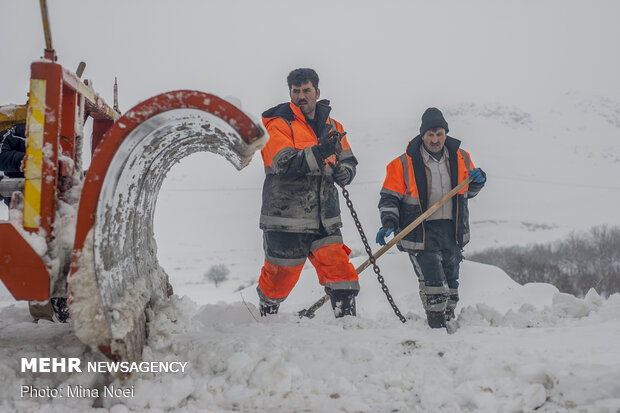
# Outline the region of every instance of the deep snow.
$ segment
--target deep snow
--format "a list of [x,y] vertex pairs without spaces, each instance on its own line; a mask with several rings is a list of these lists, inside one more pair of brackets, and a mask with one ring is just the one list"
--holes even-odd
[[[494,267],[468,262],[463,263],[462,296],[456,334],[448,335],[444,330],[430,330],[423,320],[415,283],[405,256],[388,253],[381,266],[397,303],[410,320],[404,325],[393,315],[371,273],[362,277],[362,291],[359,297],[359,317],[335,320],[329,308],[321,308],[314,319],[298,319],[293,313],[322,295],[311,269],[304,271],[298,287],[282,307],[282,313],[257,323],[237,294],[224,295],[219,303],[199,305],[188,297],[173,296],[170,305],[161,309],[150,324],[151,334],[143,359],[159,361],[189,361],[187,374],[135,374],[123,384],[117,380],[111,384],[134,389],[134,397],[96,401],[113,412],[166,410],[228,412],[236,411],[345,412],[445,412],[471,411],[488,412],[530,411],[557,412],[616,412],[620,407],[618,340],[620,321],[620,293],[603,300],[592,290],[583,300],[564,294],[547,284],[518,285]],[[108,379],[99,373],[19,373],[19,357],[79,357],[84,361],[101,359],[77,340],[68,325],[29,322],[25,304],[4,304],[0,316],[1,345],[0,371],[2,407],[5,411],[89,411],[93,398],[34,399],[19,397],[20,385],[61,388],[81,382],[86,387],[102,386]],[[242,292],[247,302],[255,301],[252,286]]]

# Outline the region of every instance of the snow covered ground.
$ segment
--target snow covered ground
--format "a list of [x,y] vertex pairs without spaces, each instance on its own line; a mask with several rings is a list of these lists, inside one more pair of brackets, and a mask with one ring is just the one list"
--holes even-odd
[[[250,310],[257,302],[256,283],[263,258],[258,218],[263,170],[259,156],[241,173],[213,154],[198,154],[187,158],[170,172],[158,199],[155,228],[160,262],[170,276],[176,292],[169,305],[152,314],[149,342],[144,360],[189,362],[186,373],[137,373],[123,382],[100,373],[21,373],[21,357],[78,357],[83,363],[103,359],[78,341],[69,324],[31,323],[25,302],[15,302],[4,288],[0,289],[0,412],[81,412],[105,409],[117,413],[130,411],[285,412],[616,412],[620,411],[620,294],[600,298],[593,290],[583,299],[560,293],[550,284],[517,285],[500,269],[467,261],[463,262],[457,331],[452,335],[426,327],[411,264],[405,255],[391,250],[379,262],[383,276],[408,323],[402,324],[392,312],[370,268],[362,274],[357,318],[335,320],[328,303],[311,321],[294,315],[324,295],[308,262],[298,284],[278,315],[256,321]],[[462,138],[475,163],[487,171],[489,184],[471,204],[472,240],[465,253],[484,248],[557,239],[569,232],[600,224],[619,225],[615,208],[620,192],[615,179],[620,171],[618,132],[620,105],[599,97],[566,95],[553,110],[542,108],[526,111],[500,105],[459,104],[445,109],[452,135]],[[373,239],[379,223],[376,205],[386,162],[399,155],[418,127],[416,119],[381,124],[342,120],[361,164],[350,194],[369,238]],[[132,397],[67,397],[67,387],[79,385],[93,390],[113,386],[132,390]],[[352,247],[355,266],[364,262],[363,247],[343,202],[345,242]],[[22,386],[59,389],[66,397],[21,397]],[[204,276],[213,265],[225,265],[231,272],[217,287]]]
[[[620,321],[620,293],[603,300],[592,290],[583,300],[564,294],[547,284],[518,285],[494,267],[468,262],[463,264],[462,297],[456,334],[427,328],[406,257],[399,254],[388,254],[381,265],[395,300],[409,320],[404,325],[394,316],[371,273],[362,277],[362,290],[359,297],[359,317],[335,320],[329,308],[321,308],[313,320],[299,319],[293,314],[322,295],[311,269],[305,271],[292,296],[282,305],[282,313],[256,322],[237,294],[222,294],[220,302],[200,305],[187,296],[175,295],[168,306],[158,311],[150,325],[151,333],[143,358],[147,361],[188,361],[188,372],[163,374],[137,373],[124,382],[112,381],[100,373],[20,373],[20,357],[79,357],[83,362],[103,359],[87,350],[72,333],[70,325],[29,322],[26,305],[3,302],[0,312],[0,383],[0,411],[34,412],[96,411],[93,405],[119,412],[136,411],[281,412],[516,412],[525,411],[560,412],[617,412],[620,407],[618,340]],[[78,383],[93,388],[113,385],[133,390],[133,398],[66,398],[67,387]],[[21,385],[62,389],[65,398],[20,397]],[[248,302],[255,301],[253,286],[241,291]]]

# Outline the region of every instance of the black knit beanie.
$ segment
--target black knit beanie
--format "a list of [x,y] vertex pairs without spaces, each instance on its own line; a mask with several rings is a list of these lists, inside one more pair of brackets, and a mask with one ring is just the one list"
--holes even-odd
[[426,110],[422,116],[422,123],[420,127],[420,134],[423,136],[426,132],[426,131],[442,127],[447,134],[449,131],[448,124],[444,118],[442,113],[438,108],[431,107]]

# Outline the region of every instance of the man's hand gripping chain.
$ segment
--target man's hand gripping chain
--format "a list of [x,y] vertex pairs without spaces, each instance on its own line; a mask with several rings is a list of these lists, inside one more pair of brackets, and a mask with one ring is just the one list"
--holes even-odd
[[[342,140],[347,133],[346,131],[342,132],[335,130],[327,135],[324,140],[329,146],[333,146],[335,155],[341,154],[343,150],[342,144]],[[345,184],[348,180],[349,172],[342,166],[341,166],[339,161],[336,157],[336,162],[328,161],[328,164],[332,170],[334,174],[335,180],[340,186],[344,188],[343,181]]]

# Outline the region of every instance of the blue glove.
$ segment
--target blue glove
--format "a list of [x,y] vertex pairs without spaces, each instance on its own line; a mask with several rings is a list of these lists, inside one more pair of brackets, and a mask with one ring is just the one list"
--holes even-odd
[[385,237],[386,237],[392,234],[393,230],[394,229],[390,228],[381,227],[378,232],[376,236],[376,241],[378,244],[383,246],[386,245]]
[[470,177],[474,183],[484,183],[486,180],[486,175],[480,168],[476,168],[468,171]]

